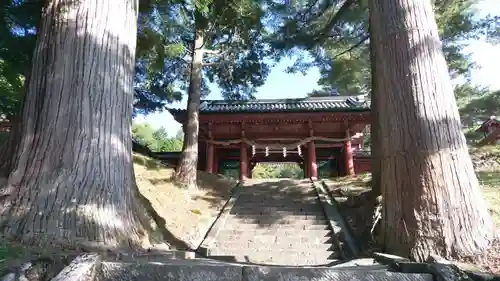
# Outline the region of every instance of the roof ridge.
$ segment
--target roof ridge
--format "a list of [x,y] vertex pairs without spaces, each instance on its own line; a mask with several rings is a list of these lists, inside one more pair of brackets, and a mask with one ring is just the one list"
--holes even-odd
[[241,100],[231,100],[213,99],[209,99],[201,100],[201,104],[204,102],[214,104],[246,104],[265,103],[288,102],[292,103],[301,102],[307,102],[330,101],[337,101],[358,100],[365,100],[364,95],[359,95],[357,96],[338,96],[316,97],[293,98],[275,99],[263,99]]

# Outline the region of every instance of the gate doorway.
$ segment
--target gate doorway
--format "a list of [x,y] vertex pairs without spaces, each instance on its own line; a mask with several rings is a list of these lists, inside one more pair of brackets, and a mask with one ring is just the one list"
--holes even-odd
[[252,170],[251,175],[252,178],[260,178],[264,179],[277,178],[300,179],[304,179],[304,171],[297,162],[258,162]]

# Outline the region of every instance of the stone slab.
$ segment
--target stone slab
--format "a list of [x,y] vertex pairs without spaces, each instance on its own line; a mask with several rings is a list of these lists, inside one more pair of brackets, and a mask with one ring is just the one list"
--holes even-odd
[[329,221],[330,226],[333,230],[338,241],[338,247],[343,248],[341,252],[344,259],[353,258],[359,256],[360,250],[349,228],[347,223],[342,216],[339,211],[335,202],[327,191],[328,187],[325,182],[322,181],[321,183],[315,182],[312,183],[318,193],[318,196],[324,209],[325,214]]
[[479,272],[465,271],[468,276],[474,281],[500,281],[500,275],[496,275],[491,273],[483,272]]
[[[358,258],[360,259],[355,259],[347,261],[345,261],[334,266],[335,268],[346,267],[364,267],[366,266],[381,265],[372,258]],[[387,266],[384,267],[387,268]]]
[[459,269],[456,265],[448,264],[443,264],[435,263],[428,265],[428,266],[430,273],[431,273],[435,276],[435,280],[438,281],[472,281],[472,277],[471,279],[466,273]]
[[335,259],[326,259],[322,257],[308,256],[310,257],[298,256],[280,256],[270,257],[266,255],[253,254],[252,256],[236,255],[224,255],[212,256],[210,257],[218,260],[222,262],[235,263],[242,265],[265,266],[278,266],[282,267],[287,266],[312,266],[317,267],[319,266],[330,267],[339,263],[339,260]]
[[101,263],[101,259],[100,255],[96,254],[83,254],[74,259],[71,263],[67,266],[55,277],[50,281],[93,281],[95,277],[97,269]]
[[386,264],[391,266],[393,267],[397,267],[397,264],[403,262],[410,262],[410,260],[406,258],[394,255],[383,253],[375,252],[372,254],[374,259],[380,263]]
[[196,264],[192,263],[178,264],[150,263],[131,263],[103,262],[101,267],[98,271],[95,281],[184,281],[235,281],[242,280],[242,268],[238,266],[214,264]]
[[374,272],[366,271],[355,271],[341,270],[326,268],[306,268],[262,267],[243,267],[243,281],[312,281],[352,281],[356,280],[377,281],[433,281],[433,276],[430,274],[408,274],[391,272],[379,271]]

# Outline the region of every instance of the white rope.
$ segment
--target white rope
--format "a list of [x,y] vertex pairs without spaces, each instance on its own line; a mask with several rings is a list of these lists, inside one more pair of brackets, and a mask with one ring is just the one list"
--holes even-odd
[[250,146],[252,146],[258,149],[263,149],[270,150],[268,149],[276,150],[280,150],[284,148],[291,150],[299,146],[302,146],[312,141],[338,142],[343,142],[350,139],[358,137],[362,135],[360,132],[355,135],[350,137],[342,138],[336,138],[314,137],[309,137],[300,141],[290,144],[261,144],[254,142],[256,141],[249,140],[245,138],[226,141],[205,140],[207,142],[216,145],[228,146],[234,144],[245,143]]

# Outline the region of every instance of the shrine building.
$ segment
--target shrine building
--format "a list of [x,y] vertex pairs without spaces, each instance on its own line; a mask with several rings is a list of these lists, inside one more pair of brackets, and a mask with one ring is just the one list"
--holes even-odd
[[[304,171],[304,176],[313,178],[352,175],[370,170],[370,157],[362,153],[363,131],[370,122],[370,103],[361,96],[332,96],[328,97],[312,97],[297,99],[267,99],[244,101],[201,100],[199,118],[200,125],[199,134],[199,150],[198,169],[213,173],[237,176],[243,181],[251,176],[253,167],[260,162],[297,162]],[[179,123],[184,124],[186,117],[186,109],[172,109],[168,110]]]

